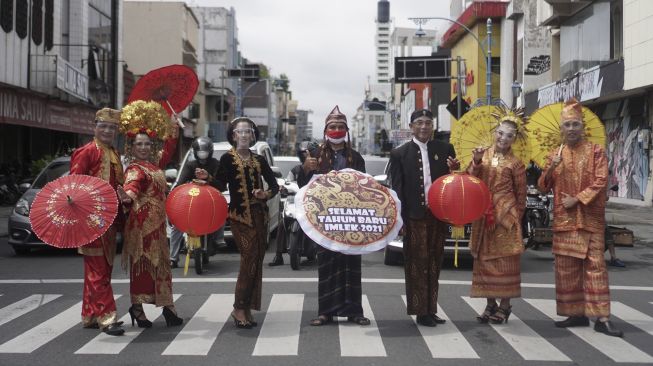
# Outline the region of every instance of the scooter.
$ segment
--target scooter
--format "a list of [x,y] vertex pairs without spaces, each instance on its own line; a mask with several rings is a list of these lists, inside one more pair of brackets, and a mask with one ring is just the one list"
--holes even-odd
[[22,194],[20,191],[18,186],[13,178],[13,174],[8,175],[0,175],[0,204],[7,204],[12,205],[16,203]]
[[539,247],[540,243],[535,240],[535,235],[536,229],[542,228],[546,228],[549,226],[551,205],[548,195],[542,193],[533,185],[529,185],[527,189],[526,208],[522,221],[522,226],[523,234],[526,239],[525,248],[531,248],[536,251]]
[[290,258],[290,265],[293,270],[299,270],[301,257],[306,257],[309,262],[314,262],[317,254],[317,244],[307,236],[305,234],[296,218],[294,200],[294,195],[289,195],[284,205],[284,222],[287,240],[287,248]]

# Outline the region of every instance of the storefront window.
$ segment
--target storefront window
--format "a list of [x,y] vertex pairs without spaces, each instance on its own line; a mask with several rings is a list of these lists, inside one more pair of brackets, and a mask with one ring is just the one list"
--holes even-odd
[[14,15],[13,0],[0,0],[0,25],[5,32],[8,33],[12,31],[13,27],[13,17]]
[[565,78],[570,76],[582,69],[588,69],[594,66],[603,64],[611,60],[610,54],[611,42],[610,27],[606,26],[610,21],[610,3],[599,2],[592,5],[583,10],[573,17],[567,22],[561,26],[560,37],[560,53],[561,77]]
[[88,53],[88,73],[90,85],[93,89],[91,100],[97,105],[106,104],[110,104],[113,91],[113,75],[114,71],[113,66],[114,59],[113,55],[112,32],[112,6],[116,0],[89,0],[88,27],[88,39],[90,47]]

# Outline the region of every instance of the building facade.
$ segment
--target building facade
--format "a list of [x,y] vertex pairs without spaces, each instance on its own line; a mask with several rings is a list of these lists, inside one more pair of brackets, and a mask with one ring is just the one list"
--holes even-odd
[[[123,4],[125,8],[124,27],[124,58],[137,79],[151,70],[174,64],[186,65],[197,73],[199,61],[197,50],[199,41],[199,32],[200,22],[191,9],[183,2],[128,1]],[[195,137],[206,135],[207,129],[206,116],[201,113],[205,108],[204,82],[200,79],[200,87],[190,106],[183,111],[175,111],[181,115],[185,125],[179,143],[175,160],[181,160]],[[142,19],[149,19],[145,23]]]
[[0,5],[0,163],[4,174],[7,163],[13,166],[16,174],[23,176],[39,173],[29,171],[30,162],[44,157],[63,154],[92,138],[95,111],[106,106],[118,109],[122,105],[123,91],[121,53],[122,0],[78,0],[27,0],[23,1],[3,1]]

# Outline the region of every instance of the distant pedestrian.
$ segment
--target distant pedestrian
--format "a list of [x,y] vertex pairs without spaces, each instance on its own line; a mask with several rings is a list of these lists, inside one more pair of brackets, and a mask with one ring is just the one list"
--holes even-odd
[[608,172],[607,156],[603,147],[588,141],[585,137],[582,107],[574,98],[566,102],[561,114],[560,127],[563,138],[563,145],[551,152],[539,181],[540,191],[548,191],[553,189],[554,195],[553,253],[555,258],[556,297],[558,315],[568,316],[566,320],[554,322],[557,327],[589,326],[589,317],[597,317],[594,330],[611,336],[622,337],[623,332],[615,328],[609,319],[610,313],[610,298],[608,277],[604,257],[606,188]]

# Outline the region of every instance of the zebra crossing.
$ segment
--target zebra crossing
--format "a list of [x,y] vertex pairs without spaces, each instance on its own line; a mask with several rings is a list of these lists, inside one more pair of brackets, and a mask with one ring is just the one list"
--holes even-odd
[[[414,347],[423,347],[433,359],[481,359],[488,355],[474,335],[478,329],[483,329],[492,342],[511,349],[523,361],[550,361],[573,362],[574,348],[581,347],[593,352],[598,352],[617,363],[653,363],[653,347],[642,347],[642,344],[653,344],[653,306],[653,301],[628,305],[618,301],[612,301],[612,313],[615,321],[624,326],[627,335],[623,339],[606,336],[593,331],[592,327],[561,329],[554,328],[551,321],[562,319],[555,313],[555,301],[550,299],[526,298],[516,300],[508,324],[474,325],[468,314],[477,312],[485,306],[485,300],[461,296],[453,302],[458,305],[439,309],[438,315],[448,322],[433,328],[416,326]],[[32,294],[23,298],[10,298],[0,293],[0,354],[32,354],[48,344],[56,344],[69,333],[83,338],[75,349],[59,348],[59,352],[80,355],[119,355],[149,332],[161,331],[160,310],[150,305],[143,306],[148,318],[157,323],[153,329],[132,328],[128,313],[120,319],[125,322],[125,336],[113,337],[96,331],[80,330],[81,303],[70,295],[54,294]],[[251,356],[301,356],[302,338],[323,334],[324,330],[307,324],[314,311],[312,307],[307,308],[308,294],[275,293],[270,295],[263,311],[255,315],[260,326],[247,332],[257,338],[249,352]],[[217,293],[202,296],[194,313],[185,309],[185,323],[179,328],[166,328],[166,331],[175,333],[159,351],[161,356],[208,356],[222,339],[221,334],[240,331],[231,326],[230,314],[232,310],[233,293]],[[363,309],[372,324],[363,327],[344,321],[337,322],[337,331],[340,356],[361,358],[370,357],[377,358],[392,357],[397,350],[388,347],[389,326],[381,327],[392,318],[395,323],[399,314],[386,314],[389,310],[373,301],[396,301],[402,304],[406,322],[411,322],[405,311],[406,298],[402,295],[371,296],[363,295]],[[24,321],[33,313],[48,314],[47,320],[21,327],[17,333],[11,332],[13,323]],[[550,332],[557,332],[565,341],[551,339]],[[175,302],[186,295],[174,294]],[[532,319],[548,319],[544,323]],[[68,304],[64,307],[55,305],[59,303]],[[117,294],[115,299],[121,299],[122,295]],[[121,302],[129,301],[127,295]]]

